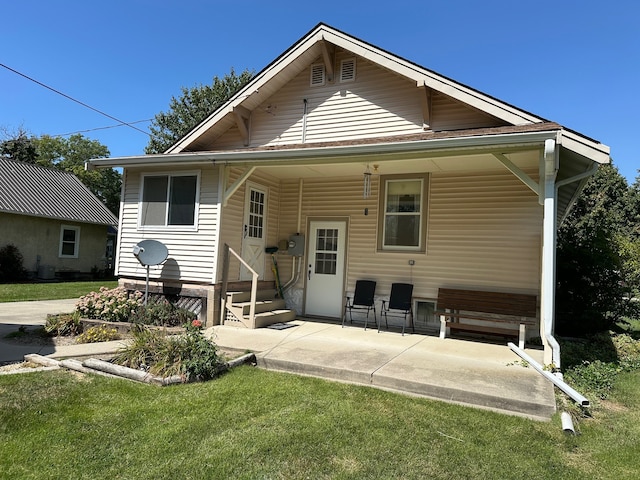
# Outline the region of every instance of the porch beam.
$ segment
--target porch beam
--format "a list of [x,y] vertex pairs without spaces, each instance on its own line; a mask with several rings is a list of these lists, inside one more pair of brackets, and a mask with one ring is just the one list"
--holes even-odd
[[516,165],[508,158],[504,154],[500,153],[493,153],[492,155],[499,161],[519,179],[537,195],[540,196],[541,190],[539,184],[535,181],[525,172]]
[[423,119],[423,131],[431,130],[432,106],[432,89],[423,84],[424,85],[418,85],[420,92],[420,97]]
[[333,47],[330,52],[329,43],[324,40],[321,43],[322,55],[328,81],[333,81],[334,75],[334,69],[333,64],[334,66],[333,55]]
[[250,142],[249,135],[248,123],[250,116],[251,112],[244,107],[240,106],[233,107],[233,112],[236,122],[238,129],[243,140],[244,145],[248,146]]
[[251,167],[247,168],[235,182],[225,190],[223,200],[223,206],[226,206],[229,198],[238,190],[257,168],[255,165]]

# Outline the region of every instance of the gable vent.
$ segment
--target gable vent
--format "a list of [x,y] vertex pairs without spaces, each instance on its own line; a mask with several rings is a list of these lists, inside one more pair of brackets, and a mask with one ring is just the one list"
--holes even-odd
[[316,64],[311,66],[311,77],[310,82],[311,86],[321,86],[325,84],[325,68],[324,64]]
[[350,59],[342,60],[341,64],[340,81],[342,82],[346,82],[355,80],[356,64],[355,58]]

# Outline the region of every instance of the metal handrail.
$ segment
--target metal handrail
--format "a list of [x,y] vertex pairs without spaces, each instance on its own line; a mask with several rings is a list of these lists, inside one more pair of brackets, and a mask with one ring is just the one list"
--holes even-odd
[[249,266],[247,262],[242,259],[226,242],[223,247],[223,263],[222,280],[220,324],[224,324],[226,316],[227,288],[229,264],[229,253],[233,254],[251,273],[252,275],[251,298],[249,317],[250,328],[255,329],[255,311],[257,295],[257,285],[259,274]]

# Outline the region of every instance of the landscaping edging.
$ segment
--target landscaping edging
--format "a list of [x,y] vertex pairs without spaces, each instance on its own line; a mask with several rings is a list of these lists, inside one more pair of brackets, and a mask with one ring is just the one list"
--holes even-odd
[[[90,358],[81,362],[77,360],[69,359],[60,361],[37,354],[25,355],[25,361],[42,365],[47,369],[56,369],[61,367],[76,371],[126,379],[155,385],[164,386],[182,383],[187,383],[184,377],[180,375],[168,377],[160,377],[152,375],[144,371],[122,366],[94,358]],[[221,365],[221,370],[217,373],[222,373],[237,366],[248,363],[255,365],[256,361],[255,354],[249,353],[225,363]],[[28,371],[35,371],[40,369],[31,369]]]

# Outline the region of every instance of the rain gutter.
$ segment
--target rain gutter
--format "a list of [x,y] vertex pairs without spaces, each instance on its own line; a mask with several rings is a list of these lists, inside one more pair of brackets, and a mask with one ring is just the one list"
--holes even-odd
[[[465,153],[491,152],[497,146],[500,153],[507,152],[510,146],[516,151],[529,147],[540,147],[548,139],[556,139],[559,129],[546,131],[433,139],[401,142],[375,143],[359,145],[346,145],[338,146],[270,149],[209,152],[194,152],[91,159],[86,164],[87,169],[106,167],[127,167],[166,164],[176,165],[183,164],[210,163],[208,162],[239,165],[245,164],[252,165],[258,160],[262,166],[297,164],[298,165],[323,163],[321,159],[328,161],[340,158],[341,163],[348,162],[361,162],[360,156],[375,154],[379,156],[384,155],[420,154],[427,157],[431,155],[435,157],[459,155]],[[345,157],[356,157],[350,159]]]

